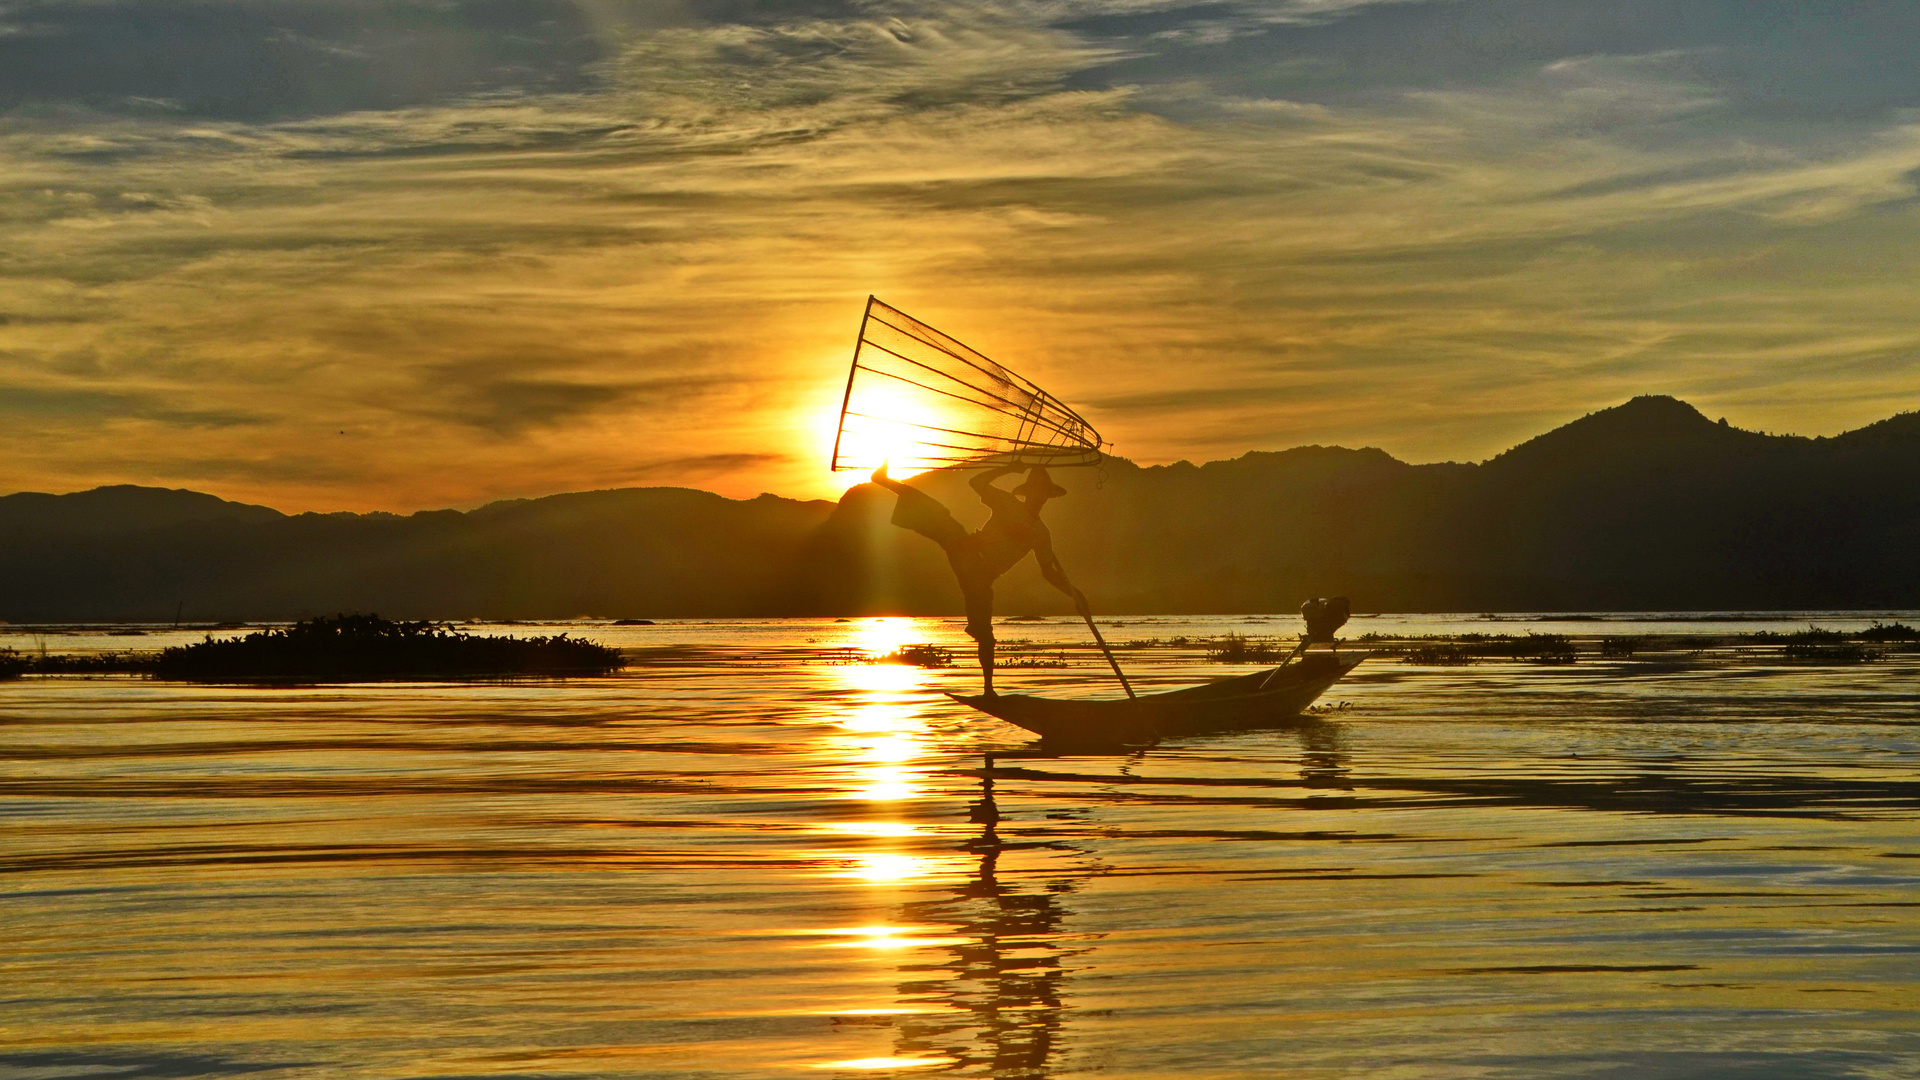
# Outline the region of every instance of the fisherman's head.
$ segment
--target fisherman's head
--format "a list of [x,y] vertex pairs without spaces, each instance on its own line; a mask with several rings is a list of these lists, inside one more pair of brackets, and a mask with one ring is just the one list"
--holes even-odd
[[1013,494],[1024,499],[1027,505],[1036,509],[1045,503],[1048,499],[1066,495],[1067,491],[1052,482],[1046,468],[1036,465],[1029,470],[1027,480],[1012,490]]

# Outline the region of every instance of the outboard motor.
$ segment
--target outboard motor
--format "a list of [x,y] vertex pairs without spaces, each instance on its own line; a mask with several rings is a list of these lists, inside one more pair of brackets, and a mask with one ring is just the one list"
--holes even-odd
[[1327,598],[1317,598],[1306,601],[1300,609],[1307,628],[1304,643],[1333,643],[1335,634],[1350,618],[1350,604],[1348,598],[1341,596]]

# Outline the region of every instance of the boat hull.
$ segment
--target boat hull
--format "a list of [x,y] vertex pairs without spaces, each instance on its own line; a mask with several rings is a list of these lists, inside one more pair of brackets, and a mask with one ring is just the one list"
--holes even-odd
[[1192,687],[1128,699],[1055,699],[1025,695],[955,696],[955,700],[1037,734],[1050,743],[1141,745],[1171,736],[1284,725],[1296,721],[1303,710],[1366,658],[1366,654],[1312,653],[1289,665]]

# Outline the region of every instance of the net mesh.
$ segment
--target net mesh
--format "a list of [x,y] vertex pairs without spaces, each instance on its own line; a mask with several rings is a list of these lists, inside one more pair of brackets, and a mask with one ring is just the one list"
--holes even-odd
[[869,299],[850,374],[832,460],[833,470],[873,470],[885,462],[897,476],[948,466],[1039,465],[1054,467],[1096,464],[1101,458],[1099,435],[1086,420],[1035,385],[961,343],[873,298]]

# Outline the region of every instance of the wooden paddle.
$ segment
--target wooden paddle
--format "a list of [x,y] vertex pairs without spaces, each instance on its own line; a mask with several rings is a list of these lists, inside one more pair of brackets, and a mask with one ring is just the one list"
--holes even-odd
[[1137,699],[1137,695],[1133,690],[1128,680],[1102,635],[1090,612],[1090,608],[1083,594],[1075,590],[1076,609],[1086,623],[1094,638],[1119,680],[1129,699]]

